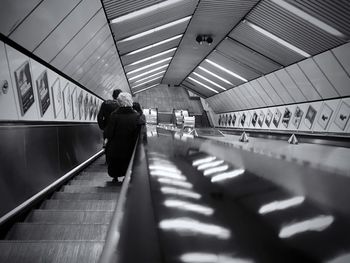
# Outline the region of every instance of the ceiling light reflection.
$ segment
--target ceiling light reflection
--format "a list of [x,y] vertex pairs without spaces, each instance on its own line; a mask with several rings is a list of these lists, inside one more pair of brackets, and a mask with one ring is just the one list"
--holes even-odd
[[176,218],[178,219],[173,219],[163,220],[159,223],[159,227],[164,230],[171,230],[179,232],[191,233],[196,234],[201,234],[210,236],[214,236],[220,239],[229,239],[231,235],[231,231],[218,225],[203,223],[199,221],[188,218]]
[[197,200],[201,198],[201,195],[195,192],[187,190],[177,188],[169,187],[161,187],[161,192],[164,194],[171,194],[180,196],[185,197],[196,199],[198,199]]
[[186,177],[180,174],[172,172],[160,170],[151,170],[150,173],[153,176],[165,177],[169,178],[174,179],[185,181],[186,179]]
[[215,161],[208,163],[202,164],[197,167],[198,170],[202,170],[213,167],[220,165],[224,163],[224,160],[217,160],[219,161]]
[[206,169],[206,171],[205,169],[203,173],[205,176],[209,175],[219,172],[223,172],[227,170],[228,170],[229,166],[227,165],[224,165],[216,167]]
[[166,171],[179,174],[182,174],[181,170],[180,170],[173,165],[165,164],[167,165],[161,164],[151,164],[150,166],[149,164],[149,169],[154,170],[159,170]]
[[178,200],[166,200],[164,203],[165,206],[171,208],[177,208],[177,209],[189,211],[199,213],[205,215],[212,215],[214,212],[215,211],[211,208],[207,206],[200,205],[191,203],[189,202]]
[[244,174],[245,170],[246,169],[237,169],[229,172],[221,173],[211,178],[211,182],[216,182],[225,180],[236,177],[240,175]]
[[337,258],[331,259],[332,260],[325,262],[328,263],[343,263],[350,262],[350,253],[346,253],[348,254],[343,254],[339,256],[335,257]]
[[276,211],[281,210],[282,210],[299,205],[303,203],[305,199],[305,197],[303,196],[298,196],[296,197],[280,201],[275,201],[265,205],[260,208],[259,211],[260,214],[265,214]]
[[253,263],[254,261],[247,259],[238,258],[223,254],[206,253],[202,252],[191,252],[193,253],[188,253],[181,255],[180,260],[185,263]]
[[191,183],[183,181],[174,180],[167,178],[159,178],[158,181],[159,183],[166,184],[174,186],[183,187],[183,188],[192,189],[193,187],[193,185]]
[[288,238],[297,234],[309,231],[318,231],[318,232],[322,231],[332,224],[334,220],[334,218],[335,217],[331,216],[322,215],[317,217],[299,222],[293,223],[287,225],[282,227],[281,231],[279,233],[279,237],[282,238]]
[[197,166],[201,164],[211,162],[217,159],[215,158],[217,157],[212,156],[208,156],[210,157],[207,157],[199,159],[193,161],[192,164],[193,166]]

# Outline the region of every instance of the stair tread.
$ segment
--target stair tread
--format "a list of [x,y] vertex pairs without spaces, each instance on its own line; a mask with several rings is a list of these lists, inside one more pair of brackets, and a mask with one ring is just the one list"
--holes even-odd
[[79,240],[104,241],[108,228],[108,224],[60,224],[30,223],[16,223],[11,229],[7,235],[6,240]]
[[84,180],[72,180],[66,185],[73,185],[90,186],[107,187],[114,186],[118,186],[117,182],[116,181],[112,181],[112,179],[108,181],[106,180],[86,180],[82,179]]
[[93,263],[98,262],[100,256],[105,242],[93,241],[94,242],[88,241],[36,241],[7,241],[0,241],[0,262],[13,263],[31,262],[42,263],[50,262],[61,263],[69,262],[72,263]]
[[41,208],[44,209],[57,209],[78,210],[88,210],[113,211],[117,202],[114,200],[60,200],[54,200],[50,199],[52,200],[47,200],[42,204]]
[[68,193],[99,193],[114,192],[118,192],[120,191],[120,187],[118,186],[98,187],[100,186],[89,186],[71,185],[66,185],[62,187],[62,191]]
[[51,198],[51,199],[58,200],[116,200],[118,196],[118,192],[97,193],[74,193],[60,192],[56,192]]

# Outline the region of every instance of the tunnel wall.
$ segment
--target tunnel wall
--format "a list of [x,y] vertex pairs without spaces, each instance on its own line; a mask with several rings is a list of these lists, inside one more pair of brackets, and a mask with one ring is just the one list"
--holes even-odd
[[16,48],[0,41],[0,191],[0,218],[13,209],[61,177],[66,173],[101,150],[101,133],[96,122],[96,116],[102,100],[86,90],[65,78],[45,65],[20,51]]

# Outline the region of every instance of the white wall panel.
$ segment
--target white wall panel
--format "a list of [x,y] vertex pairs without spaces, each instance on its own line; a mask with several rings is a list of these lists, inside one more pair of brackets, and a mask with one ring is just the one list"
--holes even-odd
[[[18,113],[17,106],[15,100],[15,95],[17,96],[16,86],[11,80],[9,68],[6,55],[5,46],[1,41],[0,44],[0,99],[0,120],[18,120]],[[7,83],[7,88],[5,87]]]
[[234,92],[234,89],[231,89],[226,92],[225,91],[225,96],[229,97],[231,101],[232,105],[232,108],[235,110],[237,110],[241,108],[241,104]]
[[253,95],[252,96],[250,89],[249,91],[249,86],[247,86],[244,84],[236,88],[239,88],[243,96],[245,96],[248,101],[250,105],[253,105],[250,107],[259,107],[259,105],[257,101]]
[[261,86],[268,95],[270,99],[271,99],[273,103],[278,105],[281,104],[285,103],[282,98],[276,91],[266,78],[264,76],[255,80],[261,85]]
[[50,33],[46,38],[34,51],[34,53],[46,61],[50,62],[84,26],[96,13],[101,7],[101,5],[98,1],[94,0],[84,0],[63,20],[57,28]]
[[293,79],[296,84],[307,100],[317,100],[322,98],[318,92],[317,92],[301,70],[297,63],[293,65],[288,67],[287,66],[286,70]]
[[350,43],[346,43],[348,44],[345,44],[332,50],[333,53],[341,64],[348,74],[349,76],[350,74]]
[[33,51],[50,33],[65,17],[79,2],[79,0],[45,0],[34,10],[14,32],[9,35],[11,39],[23,46],[28,50]]
[[328,79],[333,85],[337,90],[341,97],[342,96],[349,96],[350,94],[350,84],[349,86],[350,80],[349,75],[345,72],[337,60],[330,51],[326,52],[318,55],[314,57],[314,60],[321,69]]
[[[276,76],[274,73],[272,73],[265,76],[265,77],[269,83],[282,99],[283,99],[284,103],[293,103],[295,102],[289,93],[285,88],[278,78]],[[263,87],[265,87],[264,84]]]
[[298,63],[298,64],[302,71],[305,73],[309,80],[317,90],[320,95],[321,95],[323,99],[332,98],[339,96],[337,92],[332,85],[327,79],[325,76],[312,59],[308,59]]
[[244,94],[243,95],[240,87],[242,86],[239,86],[234,88],[238,98],[243,103],[245,110],[246,108],[255,107],[251,105]]
[[[14,88],[15,92],[15,99],[16,105],[19,115],[19,120],[39,120],[39,115],[36,103],[38,102],[37,92],[35,92],[34,85],[34,80],[32,76],[32,72],[29,58],[6,44],[6,50],[9,63],[12,84]],[[25,89],[22,85],[22,89],[19,89],[15,78],[15,72],[17,72],[17,75],[22,75],[22,81],[28,80],[29,76],[31,79],[31,87],[32,91],[28,91],[27,95],[24,94]],[[30,74],[23,74],[23,70],[20,69],[27,63],[29,63]],[[33,99],[34,97],[34,103],[26,103],[29,101],[27,96],[30,92]],[[19,106],[24,104],[29,105],[27,110],[21,111]],[[22,96],[20,90],[22,90]],[[23,103],[20,102],[22,99]],[[26,96],[26,98],[23,97]]]
[[270,97],[263,88],[257,80],[254,80],[250,82],[249,83],[260,96],[266,105],[273,105],[273,102]]
[[0,17],[0,32],[5,35],[7,36],[14,28],[20,24],[20,23],[41,0],[1,0]]
[[245,85],[247,89],[255,100],[259,106],[259,107],[263,107],[267,105],[266,104],[262,97],[260,96],[252,85],[249,84],[251,83],[246,83]]
[[305,97],[291,77],[286,71],[286,69],[282,69],[272,74],[274,74],[277,78],[278,78],[282,85],[277,90],[277,87],[275,87],[277,91],[281,90],[282,86],[286,89],[289,95],[293,98],[294,102],[300,102],[305,101],[306,97]]

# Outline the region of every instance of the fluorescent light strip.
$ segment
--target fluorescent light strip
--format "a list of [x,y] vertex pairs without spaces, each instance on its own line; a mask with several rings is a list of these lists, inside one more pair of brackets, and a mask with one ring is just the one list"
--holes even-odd
[[185,181],[186,179],[186,177],[184,175],[172,172],[161,170],[151,170],[150,173],[153,176],[164,177],[177,180]]
[[152,85],[146,88],[139,90],[135,92],[132,93],[136,94],[149,89],[154,87],[160,84],[161,83],[157,83],[157,84]]
[[160,189],[163,194],[171,194],[180,196],[185,197],[196,199],[200,199],[201,197],[202,196],[198,193],[191,191],[188,190],[171,187],[161,187],[161,189]]
[[206,61],[212,65],[231,75],[245,82],[247,82],[249,81],[239,75],[227,69],[212,61],[208,59],[205,59],[205,61]]
[[188,189],[192,189],[193,187],[193,185],[192,184],[188,182],[175,180],[167,178],[159,178],[158,181],[159,183],[166,184],[174,186],[186,188]]
[[161,3],[156,4],[130,13],[126,15],[121,16],[116,18],[111,21],[112,24],[116,23],[120,23],[143,15],[154,11],[161,8],[171,5],[178,2],[182,1],[184,0],[169,0]]
[[282,0],[270,0],[273,2],[283,8],[289,11],[303,19],[310,23],[327,32],[337,37],[341,37],[341,38],[345,37],[345,35],[336,29],[332,27],[318,19],[310,15],[298,8]]
[[275,201],[268,204],[262,206],[259,210],[259,214],[265,214],[280,210],[282,210],[299,205],[303,203],[305,199],[305,197],[303,196],[298,196],[285,200],[279,201]]
[[240,175],[244,174],[245,170],[243,169],[239,169],[228,172],[222,173],[221,173],[211,178],[211,182],[216,182],[226,180],[232,178],[234,178]]
[[193,161],[192,165],[194,166],[198,166],[198,165],[214,161],[215,159],[216,161],[216,157],[212,156],[208,156],[210,157],[207,157],[199,159]]
[[253,260],[235,257],[230,256],[232,255],[219,254],[200,252],[193,252],[191,253],[187,253],[180,256],[180,258],[181,262],[186,263],[217,263],[221,262],[228,263],[251,263],[255,262]]
[[176,50],[178,48],[173,48],[165,51],[152,56],[139,60],[128,65],[125,66],[131,66],[136,65],[143,62],[150,60],[163,55],[166,54],[170,53],[171,52]]
[[159,75],[166,72],[165,71],[164,69],[163,71],[161,71],[159,72],[146,77],[138,80],[133,83],[138,83],[151,78],[155,76]]
[[143,73],[135,76],[131,78],[129,78],[129,82],[130,81],[134,79],[137,79],[138,78],[146,75],[150,73],[152,73],[160,69],[161,69],[165,68],[169,66],[169,64],[167,64],[156,68]]
[[334,220],[333,216],[320,215],[320,216],[311,219],[305,220],[300,222],[292,223],[283,227],[279,233],[279,237],[282,238],[288,238],[297,234],[309,231],[318,231],[318,232],[322,231],[332,224]]
[[177,168],[175,167],[177,166],[171,165],[155,164],[151,164],[150,166],[149,164],[149,169],[152,170],[162,170],[171,172],[181,174],[182,172]]
[[224,163],[224,160],[217,160],[219,161],[215,161],[208,163],[202,164],[197,167],[198,170],[202,170],[213,167],[220,165]]
[[129,75],[143,70],[154,66],[160,64],[164,62],[172,59],[172,57],[169,57],[158,61],[142,67],[136,69],[126,73],[128,74],[126,75]]
[[152,79],[146,81],[138,84],[134,86],[131,87],[132,89],[143,85],[158,79],[162,78],[164,76],[160,76],[156,77]]
[[199,74],[195,72],[193,72],[193,74],[199,77],[212,84],[223,90],[225,90],[227,89],[218,84]]
[[208,86],[197,80],[192,78],[193,77],[188,77],[189,79],[199,84],[207,89],[212,91],[216,93],[220,93],[219,92],[212,88]]
[[187,16],[187,17],[171,22],[163,25],[146,31],[121,40],[117,42],[118,44],[121,43],[137,39],[150,34],[157,32],[162,30],[179,24],[188,21],[191,17],[192,16]]
[[244,21],[246,24],[255,30],[264,35],[275,41],[291,50],[299,54],[304,57],[310,57],[311,55],[300,49],[291,44],[276,36],[262,28],[248,21]]
[[221,166],[215,167],[204,170],[203,175],[207,176],[218,172],[223,172],[227,170],[228,170],[229,166],[227,165],[223,165]]
[[199,70],[200,69],[213,76],[228,84],[233,85],[233,83],[232,83],[224,78],[223,78],[212,72],[206,69],[201,66],[199,66]]
[[182,210],[199,213],[205,215],[211,215],[214,213],[214,209],[207,206],[200,205],[184,201],[178,200],[165,200],[164,203],[165,206],[169,208],[176,208]]
[[182,34],[175,36],[156,43],[139,49],[135,50],[124,55],[125,56],[133,55],[138,53],[149,49],[155,47],[172,41],[182,37],[184,35]]

